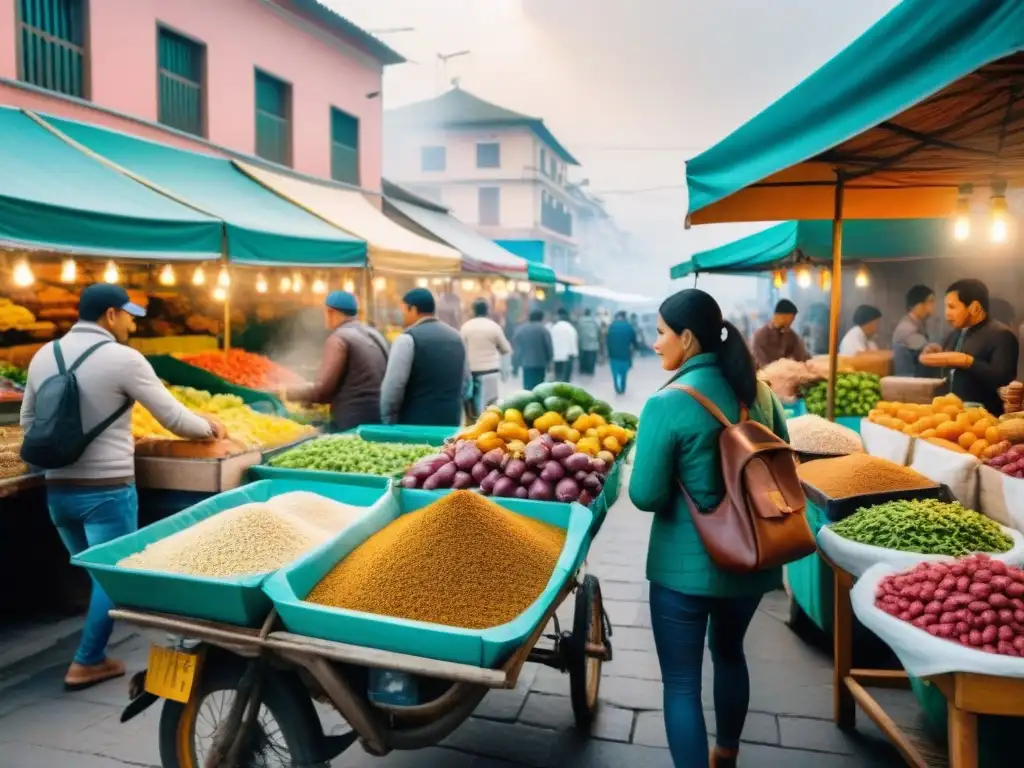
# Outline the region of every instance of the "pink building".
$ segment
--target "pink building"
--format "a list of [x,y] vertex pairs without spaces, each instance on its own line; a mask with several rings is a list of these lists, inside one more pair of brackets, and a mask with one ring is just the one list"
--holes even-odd
[[333,178],[379,191],[382,159],[381,83],[383,66],[404,61],[399,54],[315,0],[0,0],[0,103],[103,125],[185,148],[209,152],[222,148],[271,160],[309,175]]

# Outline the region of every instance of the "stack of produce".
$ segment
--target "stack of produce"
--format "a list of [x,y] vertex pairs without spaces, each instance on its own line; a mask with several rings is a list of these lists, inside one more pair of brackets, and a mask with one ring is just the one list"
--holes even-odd
[[16,477],[26,473],[29,468],[21,461],[20,452],[22,440],[22,429],[18,426],[0,426],[0,480]]
[[323,424],[329,421],[331,410],[330,405],[324,404],[318,404],[304,405],[300,403],[284,400],[283,403],[288,412],[289,418],[302,424]]
[[[881,399],[880,377],[870,373],[839,373],[837,376],[835,402],[835,416],[840,417],[866,417]],[[808,411],[814,415],[825,416],[827,412],[827,382],[822,381],[804,389],[804,398]]]
[[923,405],[880,401],[867,417],[874,423],[917,437],[955,452],[972,454],[980,459],[995,453],[989,449],[1004,440],[999,428],[999,419],[982,408],[966,408],[963,402],[954,394],[935,397],[930,405]]
[[290,498],[290,494],[264,502],[246,504],[213,515],[188,528],[150,544],[144,549],[121,560],[117,565],[126,568],[220,578],[266,573],[275,571],[319,545],[366,513],[366,508],[349,506],[314,494],[304,494],[299,498]]
[[1024,571],[982,554],[974,554],[955,563],[922,563],[910,570],[888,575],[879,582],[875,592],[875,604],[879,609],[936,637],[943,638],[980,651],[1014,657],[1024,656]]
[[805,415],[787,420],[787,426],[791,446],[800,453],[822,455],[837,456],[864,452],[860,436],[853,430],[815,415]]
[[758,377],[767,383],[778,397],[785,402],[791,402],[797,398],[801,390],[827,376],[827,371],[823,374],[820,369],[807,362],[799,362],[786,358],[782,358],[767,365],[758,372]]
[[978,552],[1001,554],[1013,549],[1013,541],[995,521],[958,503],[946,503],[936,500],[898,500],[860,509],[849,517],[830,526],[833,532],[847,539],[864,544],[899,551],[959,557]]
[[304,383],[303,379],[288,369],[275,363],[264,356],[237,349],[226,351],[213,351],[177,356],[184,362],[203,369],[231,383],[259,390],[278,390]]
[[33,327],[36,322],[36,318],[30,310],[23,306],[18,305],[6,298],[0,297],[0,331],[12,330],[16,330]]
[[27,381],[27,370],[21,368],[10,363],[0,361],[0,378],[6,379],[17,385],[24,387]]
[[1024,411],[1024,382],[1014,381],[1005,387],[999,388],[999,394],[1004,406],[1004,414],[1018,414]]
[[1002,416],[998,424],[997,429],[1001,440],[986,450],[983,456],[983,462],[999,470],[1004,474],[1017,478],[1024,478],[1024,412]]
[[0,402],[9,401],[20,401],[23,397],[24,388],[27,376],[27,372],[8,364],[0,362]]
[[798,468],[798,475],[802,481],[831,499],[840,499],[873,493],[917,490],[935,488],[937,483],[915,471],[884,459],[861,453],[819,460],[802,464]]
[[401,443],[378,443],[344,435],[333,435],[312,440],[285,452],[271,459],[270,465],[275,467],[373,475],[389,477],[400,475],[418,460],[435,452],[436,448],[426,445],[416,445]]
[[358,546],[320,581],[305,599],[310,602],[332,607],[468,629],[484,629],[508,623],[522,614],[545,590],[565,543],[565,530],[513,513],[473,493],[458,490],[417,511],[403,515]]

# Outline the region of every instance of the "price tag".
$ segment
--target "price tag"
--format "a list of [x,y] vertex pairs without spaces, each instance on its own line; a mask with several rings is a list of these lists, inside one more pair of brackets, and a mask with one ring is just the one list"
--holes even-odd
[[191,695],[200,663],[199,655],[159,646],[151,645],[145,687],[146,691],[159,697],[183,703],[187,703]]

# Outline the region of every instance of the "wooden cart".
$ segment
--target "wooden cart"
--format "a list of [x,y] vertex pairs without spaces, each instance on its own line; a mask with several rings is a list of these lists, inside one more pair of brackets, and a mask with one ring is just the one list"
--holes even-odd
[[[165,698],[160,725],[160,751],[163,768],[248,768],[252,766],[292,766],[323,768],[358,739],[367,752],[381,757],[394,750],[412,750],[432,746],[443,740],[468,718],[489,690],[514,688],[525,662],[541,663],[568,674],[576,726],[588,730],[596,712],[603,663],[612,659],[611,628],[604,611],[599,581],[581,571],[568,579],[526,642],[497,670],[299,636],[279,629],[276,612],[272,612],[260,630],[147,612],[114,609],[112,618],[169,635],[173,642],[151,647],[149,668],[131,679],[131,701],[121,718],[124,723],[160,698]],[[375,703],[366,692],[370,669],[391,670],[416,676],[422,704],[404,707]],[[344,735],[324,735],[313,701],[332,705],[352,729]],[[575,592],[575,612],[571,631],[562,631],[556,615],[557,608]],[[553,621],[554,632],[544,634]]]
[[860,706],[897,749],[909,765],[918,768],[947,765],[951,768],[978,768],[977,717],[983,715],[1024,716],[1024,679],[1017,679],[956,672],[927,678],[944,696],[947,702],[948,734],[948,763],[940,756],[936,759],[915,743],[885,711],[881,705],[869,692],[868,688],[910,688],[908,675],[903,670],[852,669],[852,639],[853,613],[850,593],[854,580],[852,575],[822,555],[823,559],[831,566],[834,576],[834,721],[841,729],[855,728],[856,706]]

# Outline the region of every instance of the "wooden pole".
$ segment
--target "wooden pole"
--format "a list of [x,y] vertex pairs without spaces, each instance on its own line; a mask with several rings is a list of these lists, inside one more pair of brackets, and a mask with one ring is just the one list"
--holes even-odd
[[832,235],[832,247],[833,253],[829,337],[829,374],[827,394],[827,418],[831,421],[835,421],[836,415],[835,410],[836,388],[838,369],[838,354],[840,319],[842,303],[842,250],[843,210],[845,186],[845,176],[840,170],[837,174],[835,190],[835,204]]

